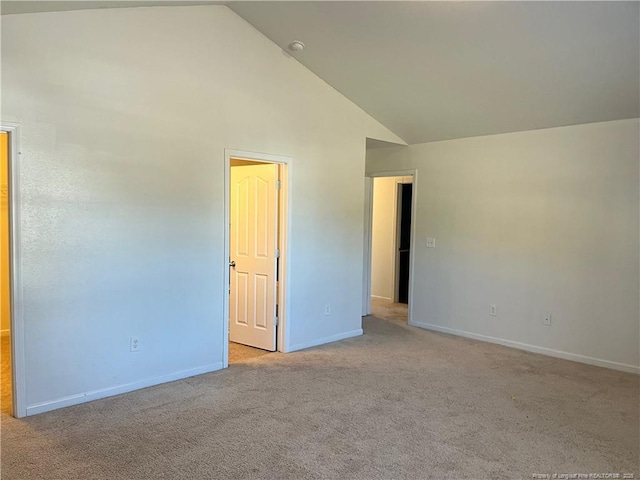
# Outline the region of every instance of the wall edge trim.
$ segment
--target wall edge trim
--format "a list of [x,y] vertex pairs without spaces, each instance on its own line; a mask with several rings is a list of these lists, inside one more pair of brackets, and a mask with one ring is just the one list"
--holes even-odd
[[350,331],[315,340],[300,343],[293,345],[291,345],[287,351],[287,353],[321,345],[338,341],[354,337],[363,335],[363,329],[361,328],[359,329]]
[[495,337],[450,328],[422,322],[411,322],[411,326],[417,327],[441,333],[445,333],[495,344],[552,357],[576,362],[620,371],[635,374],[640,374],[640,366],[636,366],[588,356],[553,349]]
[[219,370],[223,368],[223,362],[216,362],[216,363],[150,378],[125,384],[73,395],[53,400],[27,406],[27,416],[34,415],[66,407],[80,404],[113,396],[125,393],[178,380]]

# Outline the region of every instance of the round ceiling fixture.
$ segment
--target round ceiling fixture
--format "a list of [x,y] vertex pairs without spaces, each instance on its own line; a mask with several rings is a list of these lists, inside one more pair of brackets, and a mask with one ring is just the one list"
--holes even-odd
[[302,51],[305,47],[304,43],[298,40],[295,40],[288,45],[289,50],[293,51],[294,52],[298,52]]

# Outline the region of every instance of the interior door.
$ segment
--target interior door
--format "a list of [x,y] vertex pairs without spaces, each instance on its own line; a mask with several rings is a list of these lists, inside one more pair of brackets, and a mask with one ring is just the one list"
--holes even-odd
[[231,166],[230,211],[230,262],[229,337],[230,341],[272,351],[276,351],[276,256],[278,224],[278,166],[274,164]]

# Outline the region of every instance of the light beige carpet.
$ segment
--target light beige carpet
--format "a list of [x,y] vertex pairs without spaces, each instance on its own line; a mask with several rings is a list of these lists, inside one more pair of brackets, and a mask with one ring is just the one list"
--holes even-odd
[[7,480],[118,479],[352,479],[531,478],[534,473],[581,473],[632,472],[639,479],[639,426],[640,392],[638,376],[537,355],[490,344],[430,332],[371,317],[364,318],[364,336],[286,355],[275,353],[254,358],[233,368],[21,420],[2,416],[2,478]]
[[266,355],[272,353],[271,352],[232,342],[229,342],[229,356],[228,360],[230,365],[239,363],[243,363],[252,359]]
[[371,312],[373,316],[394,322],[399,324],[406,325],[408,322],[408,304],[396,303],[379,298],[371,297]]

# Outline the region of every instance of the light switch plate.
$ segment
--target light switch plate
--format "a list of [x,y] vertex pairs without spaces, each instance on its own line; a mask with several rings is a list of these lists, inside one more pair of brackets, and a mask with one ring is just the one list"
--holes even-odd
[[436,246],[436,239],[434,238],[427,238],[427,248],[435,248]]

